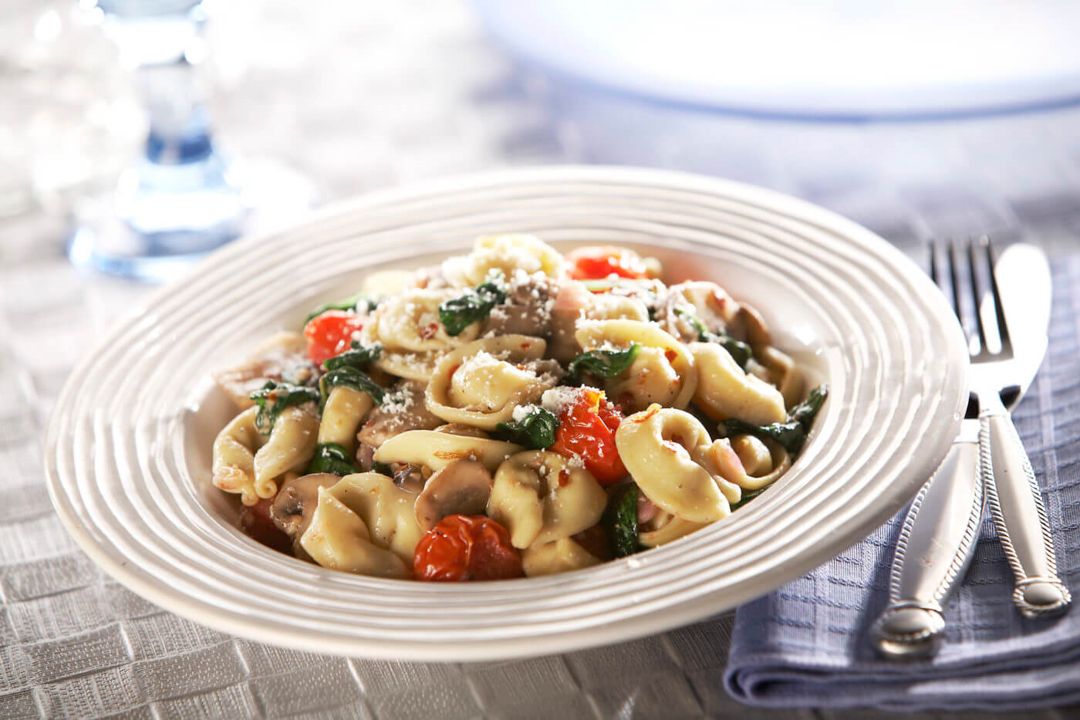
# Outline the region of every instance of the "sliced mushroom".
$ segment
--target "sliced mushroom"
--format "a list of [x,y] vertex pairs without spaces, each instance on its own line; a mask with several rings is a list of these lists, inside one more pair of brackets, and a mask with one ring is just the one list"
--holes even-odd
[[475,515],[484,513],[490,496],[493,483],[492,475],[480,462],[473,460],[456,460],[432,475],[417,498],[414,508],[417,521],[423,531],[433,528],[444,516],[455,514]]
[[245,409],[253,405],[250,395],[261,388],[269,380],[277,381],[288,380],[292,382],[305,383],[313,377],[315,370],[307,358],[306,342],[303,336],[294,332],[282,332],[274,335],[258,348],[248,360],[233,368],[216,373],[214,377],[215,381],[240,409]]
[[487,330],[492,331],[499,335],[516,334],[538,337],[546,337],[551,333],[552,310],[555,295],[560,291],[557,281],[541,273],[527,274],[523,272],[516,272],[512,277],[509,284],[506,301],[493,309],[488,319]]
[[360,442],[358,445],[355,455],[358,468],[363,472],[367,472],[373,470],[375,447],[366,443]]
[[270,516],[276,526],[290,537],[295,545],[310,523],[318,501],[318,488],[323,487],[329,488],[341,480],[338,476],[328,473],[315,473],[289,479],[284,483],[274,499],[270,509]]
[[360,442],[377,448],[391,437],[410,430],[431,430],[443,424],[443,420],[430,413],[425,404],[425,383],[417,381],[402,381],[388,396],[386,401],[373,409],[357,436]]
[[731,335],[750,344],[756,358],[764,348],[771,344],[771,335],[763,318],[757,310],[747,304],[741,304],[729,328]]
[[749,364],[748,370],[778,388],[784,398],[785,404],[789,408],[796,404],[804,394],[805,386],[804,378],[791,357],[773,346],[765,346],[758,355],[756,359]]

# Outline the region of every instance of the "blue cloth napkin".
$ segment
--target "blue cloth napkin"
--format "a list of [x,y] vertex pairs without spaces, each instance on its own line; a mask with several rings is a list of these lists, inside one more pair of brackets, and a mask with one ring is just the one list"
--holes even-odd
[[946,709],[1021,710],[1080,702],[1080,255],[1055,261],[1053,306],[1048,354],[1035,382],[1013,416],[1041,485],[1054,535],[1060,574],[1078,601],[1068,614],[1054,620],[1025,620],[1011,605],[1012,576],[989,519],[985,518],[971,569],[946,609],[947,632],[939,653],[931,660],[902,662],[879,659],[871,645],[868,630],[887,602],[888,573],[903,512],[863,541],[806,576],[738,609],[724,684],[733,697],[749,704],[774,707],[871,707],[910,710]]

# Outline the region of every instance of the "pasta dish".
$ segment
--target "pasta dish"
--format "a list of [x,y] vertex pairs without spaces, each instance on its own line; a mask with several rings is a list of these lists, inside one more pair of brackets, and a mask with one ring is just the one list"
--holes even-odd
[[775,483],[802,449],[827,392],[824,386],[811,389],[790,356],[775,347],[761,314],[711,281],[689,280],[666,284],[660,263],[624,247],[579,247],[564,256],[534,235],[510,234],[478,238],[471,252],[415,272],[378,272],[367,277],[358,295],[313,309],[300,332],[282,332],[268,339],[244,364],[217,374],[216,380],[239,410],[213,442],[213,486],[239,498],[241,529],[272,548],[328,568],[371,576],[428,581],[492,580],[551,574],[584,568],[671,542],[726,517]]

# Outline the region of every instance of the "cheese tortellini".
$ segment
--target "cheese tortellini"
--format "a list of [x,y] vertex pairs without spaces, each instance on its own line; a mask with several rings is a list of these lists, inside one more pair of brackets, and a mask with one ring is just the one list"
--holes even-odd
[[498,467],[488,505],[488,515],[506,526],[514,547],[523,548],[567,538],[596,524],[604,510],[607,498],[602,488],[587,470],[570,466],[566,458],[556,453],[544,451],[528,451],[513,455]]
[[593,566],[602,562],[573,539],[567,537],[550,542],[531,545],[522,552],[523,569],[526,576],[531,577],[561,573]]
[[508,277],[517,272],[528,274],[540,273],[549,277],[561,275],[563,260],[558,252],[535,236],[526,234],[487,235],[476,240],[472,252],[465,256],[452,258],[443,263],[442,272],[447,281],[455,287],[472,287],[483,283],[494,273]]
[[463,459],[478,460],[492,473],[509,456],[521,450],[521,446],[508,442],[470,435],[469,436],[436,431],[412,430],[397,435],[384,442],[375,452],[374,459],[379,462],[388,464],[395,463],[427,467],[434,471],[441,470],[451,463]]
[[375,404],[370,395],[347,386],[336,386],[330,392],[322,412],[317,441],[321,444],[335,443],[350,450],[356,445],[356,435],[360,424]]
[[635,343],[640,348],[634,361],[628,369],[617,377],[609,379],[606,384],[607,393],[627,409],[633,411],[643,409],[653,403],[680,408],[686,407],[693,396],[698,383],[698,376],[694,358],[686,346],[654,324],[634,320],[619,319],[581,323],[576,336],[582,348],[587,351],[610,347],[624,349]]
[[694,343],[690,345],[697,368],[697,383],[693,397],[695,403],[710,417],[717,420],[734,418],[758,425],[784,421],[787,416],[783,396],[778,389],[757,377],[742,370],[728,352],[720,345],[708,343]]
[[360,574],[391,578],[406,578],[410,576],[409,568],[397,554],[376,544],[364,520],[325,488],[318,488],[318,503],[309,526],[300,539],[300,545],[313,560],[324,567]]
[[535,400],[556,383],[560,371],[557,363],[543,360],[546,344],[542,339],[518,335],[507,335],[472,342],[444,356],[436,366],[426,392],[427,406],[432,413],[448,422],[469,425],[490,431],[510,419],[515,408]]
[[445,351],[477,338],[479,327],[472,325],[456,336],[450,336],[439,320],[439,306],[457,294],[454,290],[411,288],[397,296],[392,296],[379,305],[370,317],[361,334],[362,340],[369,344],[379,344],[383,350],[375,365],[384,371],[403,378],[427,381],[435,364]]
[[406,562],[411,563],[415,547],[422,534],[414,514],[415,495],[397,486],[391,477],[377,473],[369,472],[346,476],[326,491],[361,518],[368,529],[372,542],[382,548],[391,550]]
[[302,469],[312,457],[316,446],[319,420],[314,413],[305,408],[291,407],[284,410],[277,419],[268,438],[262,438],[254,423],[259,408],[252,407],[234,419],[219,435],[215,441],[213,451],[213,484],[226,492],[239,493],[243,505],[255,505],[259,500],[273,498],[278,490],[278,479],[287,472]]
[[653,405],[645,411],[628,417],[620,426],[616,434],[616,443],[623,462],[643,493],[660,508],[682,519],[699,523],[707,523],[722,519],[730,513],[730,504],[741,500],[740,487],[720,475],[717,444],[723,447],[725,440],[712,440],[706,428],[695,418],[685,411]]
[[215,375],[222,390],[236,405],[236,415],[220,431],[212,446],[212,483],[236,499],[241,528],[267,545],[324,568],[394,580],[458,581],[511,579],[581,570],[679,540],[725,518],[777,482],[790,468],[813,431],[812,420],[825,399],[824,387],[809,391],[805,370],[776,345],[762,315],[712,281],[680,278],[668,286],[660,261],[614,246],[584,246],[565,256],[533,234],[500,234],[477,238],[469,252],[415,271],[378,270],[358,283],[359,294],[317,308],[302,326],[275,336],[243,364]]

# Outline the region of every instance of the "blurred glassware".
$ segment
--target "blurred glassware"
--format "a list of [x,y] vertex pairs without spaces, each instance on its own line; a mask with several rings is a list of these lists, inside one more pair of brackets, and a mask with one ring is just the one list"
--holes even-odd
[[161,281],[176,277],[207,253],[248,231],[271,227],[294,217],[311,204],[313,196],[311,185],[291,171],[272,163],[231,159],[221,152],[213,137],[199,68],[207,56],[203,33],[206,15],[202,0],[91,0],[89,10],[96,13],[106,34],[116,43],[122,62],[134,69],[138,95],[146,112],[148,127],[142,157],[123,171],[113,191],[81,200],[76,210],[77,225],[68,245],[68,255],[75,265],[135,279]]
[[59,216],[66,210],[67,198],[116,179],[122,159],[131,155],[143,124],[116,58],[116,49],[70,0],[5,0],[0,9],[0,137],[0,218],[13,218],[43,209]]

